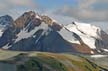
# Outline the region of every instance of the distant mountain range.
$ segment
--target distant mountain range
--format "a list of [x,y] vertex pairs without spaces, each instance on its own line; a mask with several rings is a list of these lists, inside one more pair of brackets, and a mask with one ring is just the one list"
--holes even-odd
[[8,50],[25,51],[34,51],[51,52],[55,52],[59,53],[63,52],[76,53],[93,54],[107,54],[108,52],[108,34],[107,34],[101,29],[100,28],[90,24],[76,22],[72,22],[72,23],[67,25],[63,25],[59,23],[53,19],[52,19],[46,15],[40,15],[32,11],[28,11],[30,12],[26,12],[15,20],[13,20],[11,16],[7,15],[3,16],[0,17],[0,48],[3,49]]

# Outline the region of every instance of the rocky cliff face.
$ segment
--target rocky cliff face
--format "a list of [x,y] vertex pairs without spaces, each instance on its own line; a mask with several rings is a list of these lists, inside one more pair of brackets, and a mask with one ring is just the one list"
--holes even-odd
[[[56,52],[64,52],[81,53],[93,54],[100,53],[107,53],[107,43],[106,43],[108,40],[104,38],[108,36],[108,35],[104,33],[104,36],[102,31],[101,33],[101,29],[95,26],[88,24],[86,24],[74,22],[73,23],[66,26],[59,24],[58,22],[51,18],[45,15],[40,15],[32,11],[28,11],[30,12],[26,12],[17,19],[14,22],[13,19],[10,17],[9,16],[10,20],[6,20],[7,21],[6,24],[10,23],[10,27],[7,27],[3,32],[1,37],[0,38],[0,48],[4,49],[24,51],[32,51],[30,50],[39,51]],[[7,15],[6,17],[5,19],[7,18]]]
[[54,52],[76,52],[76,51],[73,47],[71,43],[69,43],[65,40],[62,37],[57,31],[57,28],[53,27],[58,24],[54,23],[54,22],[51,23],[56,25],[50,25],[51,22],[47,21],[50,19],[52,21],[49,17],[44,16],[40,16],[38,15],[34,12],[30,11],[25,13],[17,19],[15,20],[14,25],[13,27],[10,27],[6,30],[4,32],[1,38],[0,39],[0,47],[3,49],[15,50],[28,51],[39,51]]

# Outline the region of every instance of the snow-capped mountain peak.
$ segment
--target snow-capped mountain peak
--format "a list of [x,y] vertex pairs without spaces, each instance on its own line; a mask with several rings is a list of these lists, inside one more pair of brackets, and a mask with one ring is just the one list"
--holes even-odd
[[90,24],[82,23],[77,22],[73,22],[73,23],[66,26],[65,27],[72,32],[73,32],[80,36],[80,37],[83,41],[83,42],[89,46],[90,48],[95,49],[96,49],[96,44],[95,46],[96,40],[97,39],[101,39],[100,34],[101,36],[101,29],[100,28]]
[[[65,52],[63,51],[69,52],[67,51],[74,52],[78,52],[85,53],[94,54],[98,52],[101,53],[103,51],[107,52],[107,48],[102,48],[105,46],[104,43],[104,42],[108,41],[108,40],[103,41],[102,33],[104,33],[100,28],[90,24],[76,22],[72,22],[72,24],[66,25],[61,24],[63,23],[59,23],[55,20],[46,15],[41,15],[32,11],[28,11],[30,12],[26,12],[13,22],[9,22],[14,25],[11,27],[10,27],[4,31],[0,38],[0,47],[4,49],[17,50],[36,50],[43,51],[60,52]],[[105,35],[104,38],[108,35],[104,34]],[[1,32],[2,34],[2,31]]]
[[0,37],[1,37],[5,29],[6,30],[9,26],[10,28],[13,24],[13,20],[11,16],[7,15],[3,16],[1,16],[0,19]]
[[74,28],[75,29],[76,28],[79,32],[92,37],[96,38],[100,38],[101,32],[100,34],[101,30],[100,28],[90,24],[85,23],[73,22],[76,24],[71,24],[67,25],[67,28],[71,30],[72,32]]

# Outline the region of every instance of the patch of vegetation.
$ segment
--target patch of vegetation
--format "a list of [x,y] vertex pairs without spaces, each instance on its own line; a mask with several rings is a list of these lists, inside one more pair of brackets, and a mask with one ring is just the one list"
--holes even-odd
[[16,52],[4,51],[0,51],[0,63],[4,63],[5,64],[7,63],[12,64],[10,63],[14,64],[17,71],[108,71],[108,70],[105,69],[99,66],[92,61],[92,62],[89,60],[83,57],[75,55],[65,54],[50,53],[46,52],[29,52],[31,53],[27,52]]
[[72,64],[73,64],[79,68],[80,70],[87,71],[101,71],[103,69],[101,68],[94,63],[93,63],[88,60],[84,58],[83,61],[84,62],[74,61],[76,60],[71,60]]
[[48,57],[50,58],[43,58],[34,57],[30,58],[30,60],[26,62],[24,63],[26,64],[20,65],[17,66],[18,70],[16,71],[54,71],[52,70],[61,71],[67,71],[67,70],[63,64],[53,58]]

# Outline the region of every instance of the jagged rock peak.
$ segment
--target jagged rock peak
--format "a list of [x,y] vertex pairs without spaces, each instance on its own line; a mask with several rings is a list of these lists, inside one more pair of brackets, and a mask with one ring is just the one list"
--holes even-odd
[[52,25],[53,23],[52,19],[49,17],[45,15],[41,16],[43,22],[44,22],[49,25]]
[[[6,22],[11,22],[13,21],[13,18],[9,15],[3,15],[5,16],[1,16],[0,19],[0,23],[1,25],[5,25],[6,23]],[[10,23],[7,23],[8,24]]]
[[28,11],[30,12],[26,12],[21,16],[17,19],[15,21],[15,27],[21,28],[25,27],[25,24],[26,26],[29,22],[30,24],[30,21],[35,19],[36,13],[33,11]]
[[17,19],[15,21],[15,25],[14,23],[15,27],[22,28],[24,27],[31,22],[35,24],[37,23],[35,22],[40,22],[38,21],[43,22],[48,25],[51,26],[56,23],[57,25],[57,22],[51,18],[46,15],[38,15],[40,14],[33,12],[35,11],[28,11],[30,12],[26,12],[21,16]]
[[1,16],[0,19],[0,25],[3,27],[12,26],[14,21],[12,17],[8,15],[3,15],[5,16]]
[[6,20],[11,19],[13,18],[9,15],[3,15],[5,16],[1,16],[0,18],[6,18],[8,19]]

